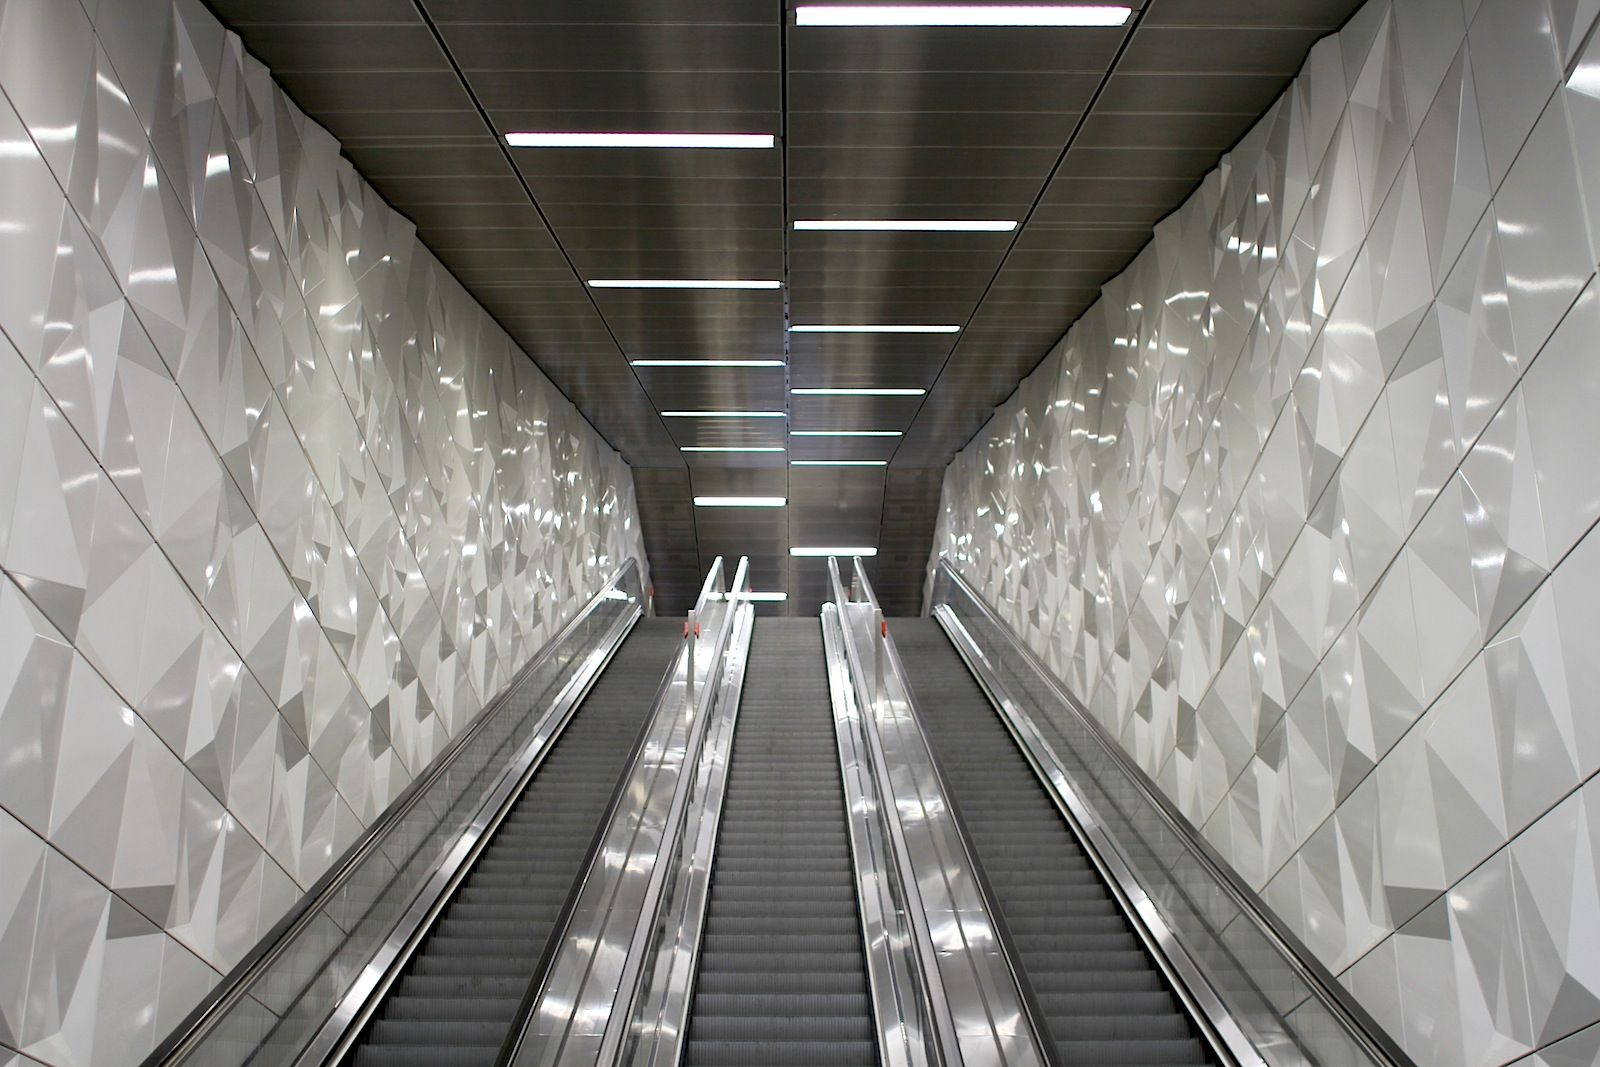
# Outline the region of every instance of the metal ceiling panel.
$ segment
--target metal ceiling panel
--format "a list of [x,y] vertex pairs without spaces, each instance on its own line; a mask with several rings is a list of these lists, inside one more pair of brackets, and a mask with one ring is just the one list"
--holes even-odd
[[[790,558],[790,546],[855,539],[880,550],[868,571],[891,614],[917,611],[944,466],[1224,152],[1278,94],[1313,42],[1345,20],[1357,0],[1148,0],[1124,28],[798,28],[789,2],[617,0],[214,0],[214,6],[311,116],[326,125],[377,189],[417,224],[419,235],[631,463],[660,610],[686,610],[713,555],[751,556],[758,587],[788,591],[788,603],[761,609],[811,615],[828,593],[825,560]],[[773,133],[778,148],[738,152],[508,149],[500,133],[538,129]],[[1016,218],[1013,233],[794,233],[793,219]],[[594,277],[781,279],[781,292],[592,289]],[[940,335],[788,333],[787,323],[953,324],[960,332]],[[632,368],[630,358],[786,358],[786,368]],[[913,398],[792,396],[790,387],[917,386],[931,391]],[[785,495],[784,509],[694,508],[693,493]],[[683,419],[661,411],[783,410],[783,419]],[[789,429],[889,429],[904,437],[791,437]],[[790,460],[884,460],[886,467],[790,467]],[[680,446],[787,450],[681,453]]]

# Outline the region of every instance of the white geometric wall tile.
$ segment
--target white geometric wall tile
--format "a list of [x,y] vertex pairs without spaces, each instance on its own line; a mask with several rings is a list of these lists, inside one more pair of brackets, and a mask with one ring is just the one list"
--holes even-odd
[[1539,118],[1495,197],[1495,214],[1506,273],[1513,334],[1524,364],[1532,360],[1594,271],[1596,256],[1589,243],[1586,226],[1574,224],[1585,216],[1563,93],[1555,95]]
[[1600,1063],[1600,1025],[1588,1027],[1545,1047],[1535,1054],[1515,1062],[1515,1067],[1597,1067]]
[[1561,66],[1594,44],[1595,0],[1373,0],[1337,35],[1318,43],[1287,92],[1060,343],[947,471],[933,555],[951,558],[1294,932],[1422,1063],[1502,1063],[1600,1020],[1600,1002],[1564,960],[1600,954],[1600,931],[1559,917],[1580,907],[1545,903],[1535,931],[1512,884],[1508,847],[1539,831],[1544,853],[1582,856],[1573,824],[1547,815],[1600,769],[1592,643],[1600,628],[1600,487],[1593,469],[1600,300],[1593,289],[1600,179],[1600,60],[1583,56],[1558,96]]
[[[125,1062],[172,1027],[616,567],[643,554],[628,469],[339,155],[338,144],[279,93],[266,70],[195,0],[6,1],[0,17],[0,489],[0,760],[0,827],[7,857],[35,857],[0,871],[0,1043],[49,1063]],[[60,891],[40,913],[43,885]]]
[[1468,45],[1474,56],[1473,74],[1476,81],[1491,188],[1498,187],[1562,77],[1552,20],[1546,0],[1483,0],[1470,22]]

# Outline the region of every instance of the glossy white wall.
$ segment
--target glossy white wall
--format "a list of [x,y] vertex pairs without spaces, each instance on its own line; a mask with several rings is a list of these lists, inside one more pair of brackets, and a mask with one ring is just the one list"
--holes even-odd
[[196,0],[0,0],[0,650],[0,1062],[69,1064],[137,1062],[619,564],[642,553],[630,471],[339,155],[339,145],[278,92],[266,70]]
[[1585,44],[1600,0],[1371,0],[1339,34],[1319,42],[1294,83],[950,466],[935,545],[1032,644],[1214,846],[1421,1064],[1543,1063],[1600,1063],[1600,790],[1600,533],[1600,301],[1594,277],[1600,238],[1600,43]]

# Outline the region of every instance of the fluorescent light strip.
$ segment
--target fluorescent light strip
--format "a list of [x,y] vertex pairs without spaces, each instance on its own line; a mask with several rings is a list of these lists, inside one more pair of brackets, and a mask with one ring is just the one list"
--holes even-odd
[[781,282],[773,280],[710,279],[591,279],[587,283],[590,287],[604,289],[659,289],[682,290],[775,290],[781,288]]
[[638,367],[654,367],[717,368],[780,368],[784,366],[784,361],[780,359],[732,359],[728,360],[700,359],[647,358],[630,360],[632,365]]
[[791,430],[791,436],[817,437],[897,437],[902,436],[902,431],[884,430]]
[[775,139],[773,134],[714,134],[667,132],[656,133],[634,132],[512,132],[505,135],[507,143],[513,147],[569,148],[622,148],[769,149],[774,147]]
[[862,466],[887,466],[887,460],[795,460],[791,462],[791,466],[802,467],[839,467]]
[[782,453],[786,449],[780,446],[681,446],[680,451],[690,453],[730,453],[734,454],[747,453]]
[[796,8],[797,26],[880,26],[1113,27],[1124,25],[1132,13],[1127,6],[1083,5],[881,5],[801,6]]
[[775,508],[786,506],[786,498],[780,496],[695,496],[694,501],[695,506],[712,508],[729,507]]
[[787,598],[787,593],[783,591],[747,591],[745,592],[737,592],[730,594],[730,599],[752,602],[784,602]]
[[821,396],[920,396],[926,393],[926,389],[918,388],[794,388],[790,390],[793,395]]
[[1014,220],[950,220],[796,220],[793,225],[794,230],[799,231],[969,232],[1012,232],[1019,223]]
[[906,325],[884,324],[826,324],[824,325],[794,325],[790,327],[791,332],[798,333],[900,333],[923,334],[947,334],[960,332],[960,325],[938,325],[920,324]]
[[874,557],[877,553],[877,547],[861,546],[859,547],[790,547],[790,555],[797,557],[817,557],[838,556],[851,557],[855,556],[866,557]]
[[785,413],[781,411],[706,410],[670,410],[661,412],[663,417],[694,418],[785,418]]

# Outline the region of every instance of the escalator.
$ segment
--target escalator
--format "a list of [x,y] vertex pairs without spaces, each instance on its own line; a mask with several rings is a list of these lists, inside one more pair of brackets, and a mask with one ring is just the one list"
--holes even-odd
[[494,1061],[574,883],[666,671],[681,640],[680,621],[647,619],[639,621],[587,696],[390,991],[346,1062],[362,1067],[477,1067]]
[[683,1062],[694,1067],[718,1065],[871,1065],[877,1058],[821,630],[816,619],[760,619],[755,625],[735,732]]
[[893,637],[930,743],[943,768],[954,807],[960,812],[1000,913],[997,918],[1011,939],[1021,979],[1031,991],[1059,1064],[1200,1065],[1216,1062],[997,714],[936,621],[904,618],[893,623]]

